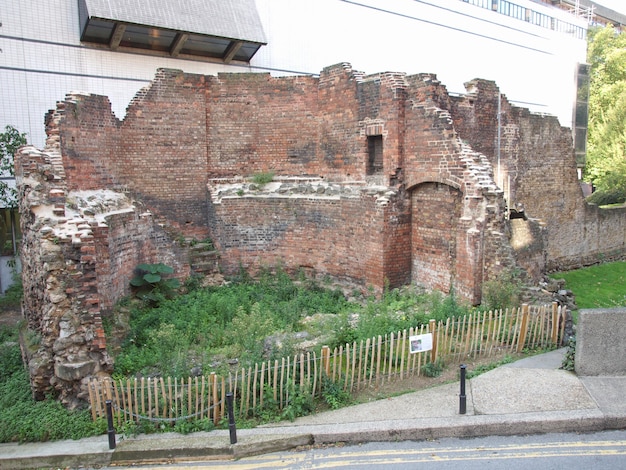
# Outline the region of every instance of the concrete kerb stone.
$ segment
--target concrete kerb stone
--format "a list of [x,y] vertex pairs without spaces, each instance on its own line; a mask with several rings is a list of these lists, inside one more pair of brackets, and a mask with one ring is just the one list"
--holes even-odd
[[148,464],[167,461],[202,460],[210,460],[235,459],[272,452],[284,451],[313,443],[313,436],[309,434],[248,434],[244,436],[235,444],[231,444],[229,437],[214,433],[199,433],[195,435],[182,436],[170,434],[166,435],[154,435],[154,438],[125,440],[118,445],[112,455],[111,462],[117,465],[127,465],[139,462]]
[[300,430],[309,432],[313,435],[315,444],[326,444],[341,442],[352,444],[377,441],[430,440],[451,437],[461,438],[478,437],[493,435],[514,435],[568,432],[591,432],[609,429],[619,429],[626,425],[626,416],[608,419],[600,410],[586,410],[564,411],[545,413],[541,412],[505,415],[478,415],[459,418],[434,418],[358,423],[358,427],[349,425],[343,426],[315,426],[316,430],[306,427]]

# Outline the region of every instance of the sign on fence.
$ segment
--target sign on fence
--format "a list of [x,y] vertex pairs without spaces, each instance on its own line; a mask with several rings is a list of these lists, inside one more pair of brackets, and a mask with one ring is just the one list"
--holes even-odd
[[428,334],[417,335],[409,337],[410,345],[410,353],[416,353],[421,352],[428,351],[432,350],[432,333],[426,333]]

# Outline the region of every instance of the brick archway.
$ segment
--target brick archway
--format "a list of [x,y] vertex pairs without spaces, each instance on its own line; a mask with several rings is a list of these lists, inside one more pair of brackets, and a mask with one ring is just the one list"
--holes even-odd
[[463,196],[461,191],[445,184],[434,182],[427,182],[414,187],[411,193],[412,226],[411,231],[411,283],[449,293],[454,285],[457,262],[457,243],[459,231],[459,220],[461,216]]

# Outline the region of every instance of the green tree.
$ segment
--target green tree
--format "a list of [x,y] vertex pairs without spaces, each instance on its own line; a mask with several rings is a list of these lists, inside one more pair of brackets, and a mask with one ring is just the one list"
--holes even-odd
[[590,67],[589,115],[587,159],[584,177],[586,181],[591,182],[597,187],[599,193],[609,193],[613,195],[613,202],[624,202],[626,198],[626,35],[618,33],[611,24],[603,28],[593,28],[589,30],[587,59]]
[[[0,176],[5,177],[14,177],[14,154],[21,145],[25,145],[27,142],[25,134],[21,133],[13,126],[7,125],[4,132],[0,134]],[[17,206],[17,196],[15,188],[9,186],[5,180],[0,180],[0,207],[13,208]]]

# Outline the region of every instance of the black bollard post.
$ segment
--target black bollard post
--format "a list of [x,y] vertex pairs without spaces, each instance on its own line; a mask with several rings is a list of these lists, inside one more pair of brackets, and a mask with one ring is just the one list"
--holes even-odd
[[230,442],[232,444],[236,444],[237,442],[236,428],[234,415],[233,408],[233,392],[226,393],[227,408],[229,424]]
[[460,365],[460,414],[466,414],[466,391],[465,387],[466,371],[466,365]]
[[116,449],[116,443],[115,430],[113,426],[112,404],[111,400],[106,400],[106,411],[107,415],[108,433],[109,449]]

